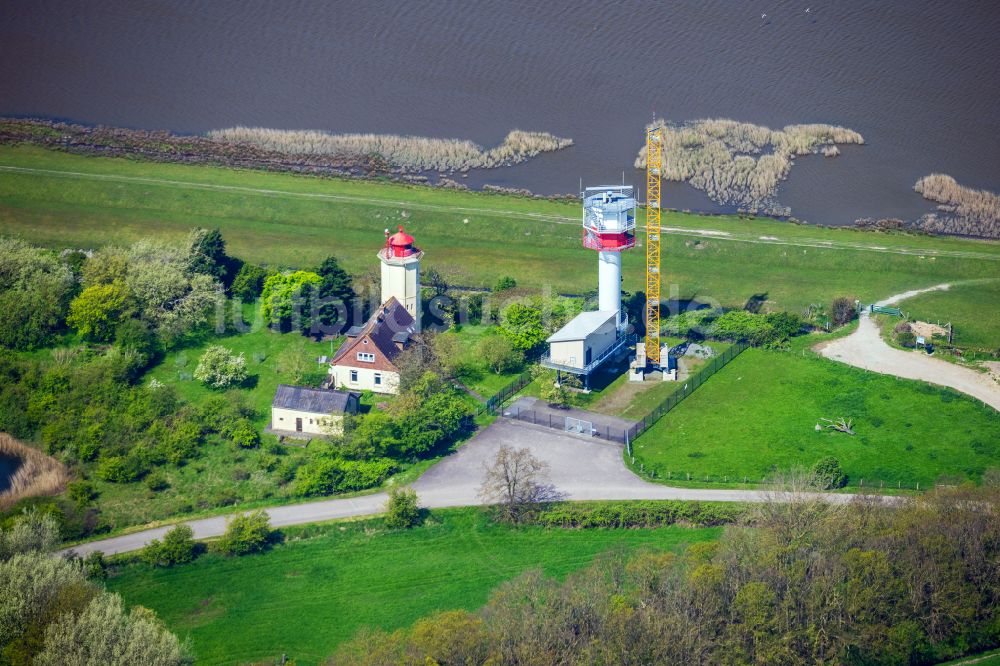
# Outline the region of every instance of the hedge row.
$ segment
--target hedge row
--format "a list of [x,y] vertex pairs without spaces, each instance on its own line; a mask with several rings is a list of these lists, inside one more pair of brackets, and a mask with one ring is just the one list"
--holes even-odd
[[703,526],[715,526],[734,523],[744,511],[743,505],[723,502],[686,502],[671,500],[658,501],[571,503],[558,503],[539,508],[527,521],[531,523],[548,527],[581,528],[629,528],[656,527],[682,523]]

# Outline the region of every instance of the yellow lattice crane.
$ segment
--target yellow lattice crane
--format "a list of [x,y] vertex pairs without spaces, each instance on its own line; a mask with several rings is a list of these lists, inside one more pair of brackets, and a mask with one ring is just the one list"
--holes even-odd
[[647,163],[646,172],[647,176],[646,237],[646,302],[645,321],[646,327],[645,350],[647,361],[653,367],[660,366],[660,294],[661,276],[660,272],[661,198],[661,179],[663,164],[663,156],[664,130],[662,125],[657,124],[647,129]]

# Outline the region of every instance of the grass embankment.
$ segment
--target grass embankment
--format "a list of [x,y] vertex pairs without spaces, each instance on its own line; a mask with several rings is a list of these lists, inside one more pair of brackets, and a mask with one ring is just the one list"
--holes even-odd
[[[310,267],[332,252],[351,273],[361,274],[375,267],[374,252],[381,243],[383,228],[405,223],[426,252],[425,267],[438,269],[458,285],[485,286],[494,284],[501,273],[515,276],[522,287],[538,288],[547,285],[562,293],[581,293],[596,288],[596,257],[580,247],[579,204],[362,181],[324,179],[218,168],[75,156],[32,147],[1,147],[0,164],[63,173],[0,171],[0,231],[53,247],[93,247],[108,243],[125,243],[150,236],[181,240],[192,226],[220,227],[233,255],[278,266]],[[871,301],[893,293],[947,281],[995,276],[1000,258],[1000,244],[963,240],[805,227],[770,221],[667,213],[663,224],[679,230],[664,235],[664,295],[714,300],[726,305],[741,305],[752,296],[764,295],[770,306],[798,311],[812,303],[827,303],[839,293]],[[623,271],[625,290],[642,290],[644,283],[643,252],[626,252]],[[702,237],[697,230],[707,228],[717,233]],[[645,219],[640,209],[637,222],[641,229]]]
[[[819,459],[834,455],[849,476],[849,486],[880,487],[926,488],[938,481],[977,480],[986,469],[1000,465],[1000,413],[949,389],[867,372],[802,352],[772,352],[751,348],[732,361],[634,442],[635,468],[656,469],[659,482],[685,483],[689,472],[693,481],[758,481],[777,470],[785,471],[796,466],[810,467]],[[821,418],[836,419],[840,417],[854,418],[855,436],[814,428]]]
[[[718,538],[722,528],[685,528],[568,530],[534,527],[511,528],[491,523],[479,509],[434,511],[427,525],[408,531],[385,531],[379,520],[288,530],[289,541],[264,554],[239,558],[205,555],[192,564],[169,569],[154,569],[146,565],[131,565],[107,582],[110,589],[122,594],[127,603],[150,607],[182,638],[190,636],[199,664],[238,663],[279,658],[284,653],[301,664],[316,663],[363,625],[393,629],[404,626],[437,609],[476,608],[484,603],[493,587],[529,569],[540,568],[548,575],[561,576],[584,567],[598,554],[617,549],[677,549],[681,544]],[[297,534],[319,533],[304,540],[294,540]]]

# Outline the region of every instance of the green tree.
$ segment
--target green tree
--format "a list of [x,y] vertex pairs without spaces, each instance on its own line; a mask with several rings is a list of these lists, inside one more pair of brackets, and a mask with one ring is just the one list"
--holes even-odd
[[264,282],[261,312],[265,321],[284,330],[294,327],[307,330],[311,328],[308,298],[310,291],[306,286],[317,286],[321,284],[322,278],[315,273],[304,271],[296,271],[291,273],[270,275]]
[[355,294],[351,277],[339,264],[336,258],[329,255],[318,268],[317,273],[321,278],[318,290],[318,296],[324,302],[318,309],[316,319],[321,325],[329,327],[340,321],[340,323],[346,325],[351,323]]
[[520,303],[513,303],[503,310],[499,327],[500,334],[507,338],[515,349],[524,352],[530,351],[544,342],[547,336],[541,309],[533,306]]
[[0,238],[0,346],[23,350],[35,349],[48,343],[56,332],[63,326],[69,301],[75,287],[74,277],[69,267],[51,252],[30,246],[22,241],[8,238]]
[[111,339],[119,323],[126,314],[130,294],[123,282],[115,282],[110,284],[103,284],[87,287],[71,302],[67,324],[75,328],[83,336],[98,341],[106,341]]
[[198,365],[193,374],[194,378],[212,388],[221,389],[240,385],[248,379],[248,374],[245,357],[242,352],[237,355],[231,350],[219,345],[209,346],[200,359]]
[[127,269],[125,282],[140,310],[141,316],[156,332],[161,339],[171,343],[207,322],[208,316],[221,302],[224,297],[221,284],[214,276],[190,271],[188,264],[189,255],[178,247],[144,239],[130,246],[127,251]]
[[194,560],[196,545],[193,539],[193,531],[190,526],[182,524],[175,527],[165,534],[163,540],[153,539],[141,550],[141,558],[150,565],[161,567],[169,567],[179,564],[189,563]]
[[268,515],[263,509],[238,516],[229,521],[225,533],[216,544],[218,552],[228,555],[242,555],[263,550],[270,541],[272,534]]
[[138,606],[126,613],[118,594],[97,594],[80,613],[62,613],[46,630],[43,650],[31,661],[35,666],[59,666],[93,664],[112,666],[125,666],[133,664],[143,664],[151,666],[180,666],[194,663],[188,651],[151,611]]
[[235,276],[230,287],[230,292],[234,298],[240,299],[244,301],[252,301],[261,295],[266,278],[273,273],[261,266],[244,262]]
[[421,516],[416,492],[411,488],[396,487],[390,490],[386,506],[386,515],[385,522],[388,527],[396,529],[414,527],[420,523]]
[[212,229],[194,228],[188,236],[188,258],[187,265],[189,271],[211,276],[224,284],[231,284],[239,268],[238,261],[226,255],[226,244],[219,229]]
[[524,353],[516,348],[508,337],[501,335],[490,335],[481,339],[477,346],[478,357],[482,359],[490,370],[498,374],[512,372],[520,368],[524,362]]

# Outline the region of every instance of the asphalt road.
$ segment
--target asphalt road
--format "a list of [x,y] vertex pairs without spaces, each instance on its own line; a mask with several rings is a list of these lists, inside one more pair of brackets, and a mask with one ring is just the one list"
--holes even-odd
[[[435,465],[413,484],[421,506],[431,508],[481,505],[483,501],[478,494],[484,473],[484,464],[492,460],[502,445],[528,449],[550,465],[550,482],[569,500],[659,499],[746,502],[774,501],[788,499],[787,495],[767,491],[675,488],[644,481],[627,469],[623,462],[621,446],[507,419],[499,419],[454,453]],[[273,527],[319,522],[381,513],[387,498],[386,492],[352,498],[333,499],[268,508]],[[71,549],[81,555],[100,550],[109,555],[139,550],[152,539],[161,538],[169,530],[168,526],[81,544]],[[208,539],[223,534],[230,515],[187,521],[197,539]],[[844,494],[822,494],[828,501],[840,503],[849,501],[855,496]]]

